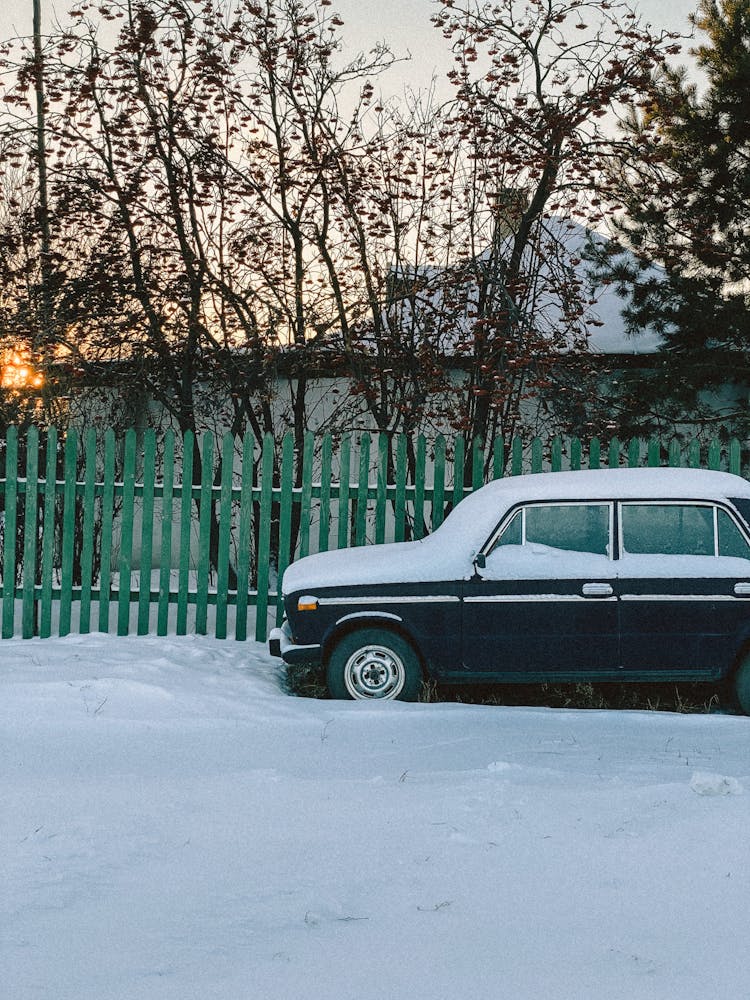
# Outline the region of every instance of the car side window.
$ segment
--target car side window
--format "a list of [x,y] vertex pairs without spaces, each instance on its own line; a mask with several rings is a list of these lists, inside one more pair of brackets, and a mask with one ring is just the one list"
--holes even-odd
[[717,514],[718,552],[719,556],[725,556],[739,558],[750,559],[750,546],[735,522],[725,510],[719,509]]
[[632,554],[691,555],[715,555],[713,507],[708,505],[687,504],[627,503],[621,508],[622,543],[623,551]]
[[581,503],[529,505],[518,511],[504,529],[495,547],[510,545],[541,545],[549,548],[567,551],[607,555],[609,551],[610,529],[610,510],[607,504]]

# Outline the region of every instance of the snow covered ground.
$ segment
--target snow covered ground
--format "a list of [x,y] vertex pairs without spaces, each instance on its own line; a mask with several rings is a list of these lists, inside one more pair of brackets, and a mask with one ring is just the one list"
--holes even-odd
[[348,704],[297,699],[283,693],[281,674],[262,646],[197,638],[94,637],[3,642],[0,675],[0,993],[5,1000],[532,1000],[743,1000],[750,995],[750,719],[728,716],[506,708],[444,704]]

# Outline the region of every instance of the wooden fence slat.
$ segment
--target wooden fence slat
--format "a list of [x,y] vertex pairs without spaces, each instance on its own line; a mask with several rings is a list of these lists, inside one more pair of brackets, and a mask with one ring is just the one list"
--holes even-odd
[[406,438],[405,434],[400,434],[397,439],[396,458],[396,477],[394,519],[394,541],[403,541],[405,537],[407,464]]
[[481,438],[476,438],[472,443],[472,490],[477,490],[484,484],[484,444]]
[[659,440],[654,438],[651,438],[648,443],[647,450],[647,463],[648,467],[659,467],[661,464],[661,444]]
[[502,437],[498,435],[495,439],[493,449],[493,479],[498,479],[502,477],[504,472],[504,442]]
[[213,497],[213,465],[214,437],[209,431],[202,435],[201,462],[201,476],[199,506],[199,523],[198,556],[196,579],[196,634],[203,635],[207,634],[207,616],[210,562],[211,535],[214,510]]
[[601,468],[601,443],[598,437],[591,438],[589,445],[589,469],[595,470]]
[[580,471],[582,464],[582,443],[578,437],[572,437],[570,443],[570,469],[573,471]]
[[234,436],[230,433],[226,433],[222,440],[219,515],[219,531],[217,561],[215,638],[225,639],[227,635],[227,618],[232,517],[232,497],[234,450]]
[[117,633],[121,637],[129,634],[130,602],[135,504],[135,488],[137,437],[135,430],[131,429],[125,434],[125,441],[123,471],[123,492],[121,522],[118,594]]
[[195,444],[195,438],[192,431],[187,431],[183,437],[183,450],[181,468],[180,503],[180,515],[178,581],[176,635],[187,635],[187,614],[189,591],[191,528],[193,468],[193,459]]
[[332,439],[330,434],[326,434],[323,439],[321,453],[320,515],[318,547],[320,553],[328,550],[330,538],[331,473],[332,465]]
[[708,451],[708,468],[713,471],[719,471],[721,467],[721,447],[720,442],[716,439],[712,439],[709,444]]
[[634,468],[639,467],[641,462],[641,441],[637,438],[631,438],[628,447],[628,468]]
[[729,451],[729,472],[738,475],[741,473],[741,446],[739,440],[736,438],[732,438],[730,442]]
[[[290,430],[284,437],[282,448],[281,483],[281,491],[279,525],[279,548],[277,569],[279,585],[276,590],[280,591],[284,573],[292,557],[290,552],[293,499],[294,467],[294,435]],[[277,597],[276,604],[276,624],[280,625],[283,615],[283,603]]]
[[84,485],[81,554],[81,586],[79,630],[84,635],[90,631],[94,552],[96,471],[97,459],[97,441],[95,428],[90,428],[87,432],[84,443]]
[[39,451],[37,427],[31,426],[26,435],[26,490],[24,500],[22,614],[22,638],[33,638],[36,626],[36,603],[35,598],[36,564],[38,533],[38,503],[37,499]]
[[462,501],[464,494],[464,475],[465,453],[465,441],[464,437],[460,435],[455,435],[454,440],[453,483],[452,508],[454,508]]
[[154,497],[155,487],[155,457],[156,443],[154,429],[147,429],[144,434],[143,451],[142,484],[143,489],[141,511],[142,518],[137,631],[137,635],[146,635],[149,630],[151,582],[153,558]]
[[434,444],[432,513],[431,522],[433,531],[441,525],[444,519],[445,501],[445,474],[446,442],[443,435],[438,435]]
[[172,537],[174,508],[174,432],[170,429],[165,434],[163,446],[162,471],[162,491],[160,521],[161,538],[160,545],[160,562],[157,623],[157,635],[164,636],[168,634],[169,603],[171,584]]
[[519,435],[514,435],[511,446],[511,475],[521,475],[523,471],[523,441]]
[[239,533],[237,547],[237,587],[235,637],[237,641],[245,641],[247,637],[247,618],[250,577],[252,538],[252,492],[254,457],[253,441],[251,435],[246,432],[243,442],[241,492],[239,523]]
[[256,620],[255,639],[264,643],[267,637],[268,586],[269,580],[271,514],[274,465],[274,442],[271,433],[266,433],[263,444],[261,472],[261,488],[259,522],[257,583]]
[[692,439],[689,444],[688,451],[688,464],[690,468],[699,468],[701,463],[701,449],[699,439]]
[[14,634],[15,600],[15,591],[17,564],[16,553],[18,480],[18,431],[14,425],[7,429],[6,440],[4,534],[3,561],[3,598],[2,621],[2,638],[12,638]]
[[541,439],[539,437],[535,437],[532,441],[531,450],[531,473],[541,473],[543,470],[543,448]]
[[425,532],[425,477],[426,455],[426,441],[424,435],[418,435],[415,468],[414,530],[414,539],[423,539]]
[[300,516],[299,547],[300,557],[306,556],[309,552],[312,504],[312,487],[314,456],[314,435],[308,430],[304,436],[302,466],[302,487],[300,505]]
[[375,543],[380,544],[384,541],[385,535],[388,469],[390,450],[390,443],[388,437],[385,433],[380,433],[378,440],[378,459],[376,489],[375,530]]
[[46,434],[45,476],[43,509],[41,556],[41,602],[39,630],[40,637],[47,638],[51,635],[53,575],[54,569],[54,531],[57,451],[57,429],[49,428]]
[[104,444],[105,445],[103,475],[102,515],[100,574],[99,620],[98,627],[100,632],[109,632],[113,527],[114,515],[115,453],[116,445],[114,431],[109,428],[105,434]]
[[562,467],[562,442],[560,436],[555,436],[552,441],[551,446],[551,454],[550,458],[551,468],[552,472],[561,471]]
[[337,508],[338,516],[337,549],[347,548],[349,542],[349,507],[350,483],[351,436],[347,434],[341,438],[339,450],[339,496]]
[[76,430],[72,428],[67,431],[65,439],[62,535],[59,618],[59,636],[67,636],[71,630],[72,595],[77,502],[76,493],[77,449],[78,440]]
[[366,543],[366,532],[368,507],[370,449],[370,435],[364,432],[360,438],[359,453],[359,471],[356,500],[355,545],[360,547]]
[[681,461],[680,445],[676,438],[669,442],[668,453],[668,465],[671,467],[680,467]]
[[618,437],[613,437],[610,442],[608,453],[608,464],[609,468],[618,468],[620,463],[620,441]]

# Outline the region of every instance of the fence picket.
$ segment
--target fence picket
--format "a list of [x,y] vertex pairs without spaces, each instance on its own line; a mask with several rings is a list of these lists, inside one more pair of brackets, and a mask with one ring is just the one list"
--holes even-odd
[[531,449],[531,473],[541,473],[543,469],[543,448],[541,439],[536,437],[532,440]]
[[77,432],[73,429],[68,429],[66,436],[64,454],[64,477],[62,534],[59,621],[59,636],[65,636],[71,632],[71,620],[75,535],[76,501]]
[[57,453],[57,429],[49,428],[46,435],[45,473],[42,530],[41,561],[41,605],[39,629],[40,638],[48,638],[51,634],[53,574],[54,570],[54,529]]
[[446,442],[443,435],[439,435],[436,439],[434,445],[433,476],[433,489],[431,522],[433,531],[442,524],[444,518],[445,500],[445,474]]
[[310,528],[312,501],[312,486],[314,451],[314,435],[309,431],[304,434],[302,469],[302,487],[300,507],[300,536],[299,541],[300,557],[306,556],[309,551]]
[[98,627],[100,632],[109,632],[109,625],[111,582],[111,569],[114,511],[115,450],[116,444],[114,432],[109,428],[105,434],[104,446],[105,446],[103,479],[100,578],[99,617]]
[[367,509],[368,503],[369,475],[370,449],[370,435],[365,433],[360,437],[359,458],[359,472],[356,501],[355,546],[365,545],[366,539]]
[[581,469],[582,459],[582,443],[578,437],[573,437],[570,442],[570,469],[573,471],[578,471]]
[[415,473],[414,527],[414,539],[423,539],[425,532],[425,520],[424,516],[425,498],[425,476],[426,454],[426,443],[424,435],[419,435],[417,442]]
[[493,479],[498,479],[502,477],[504,472],[504,443],[502,437],[498,435],[495,439],[493,449]]
[[84,485],[81,554],[81,585],[79,631],[84,635],[90,631],[94,551],[95,512],[96,460],[97,443],[95,430],[90,428],[86,435],[84,446],[85,463],[84,468]]
[[591,438],[589,445],[589,468],[595,470],[601,468],[601,443],[598,437]]
[[511,465],[511,473],[513,476],[522,474],[523,468],[523,443],[520,435],[515,435],[512,441],[511,452],[512,450]]
[[[284,572],[290,560],[293,483],[294,479],[294,435],[290,430],[284,437],[282,445],[282,461],[280,475],[279,547],[277,567],[279,586],[282,580]],[[276,625],[280,624],[283,612],[282,602],[277,601],[276,614]]]
[[249,600],[248,594],[250,573],[252,537],[252,506],[253,494],[252,490],[254,449],[251,435],[246,432],[243,442],[241,492],[239,523],[239,534],[237,548],[237,583],[235,639],[243,642],[247,637],[247,612]]
[[454,509],[464,497],[464,474],[465,452],[465,440],[463,436],[457,435],[454,439],[453,485],[452,505]]
[[227,621],[232,510],[233,465],[234,457],[234,436],[230,433],[226,433],[222,441],[219,513],[219,529],[217,562],[216,607],[215,633],[217,638],[225,639],[227,635]]
[[147,429],[144,435],[144,445],[142,475],[142,501],[141,514],[142,518],[138,608],[137,635],[146,635],[149,629],[151,586],[151,575],[153,556],[153,537],[155,474],[155,434],[153,429]]
[[123,472],[123,499],[122,503],[118,595],[117,635],[122,636],[129,634],[130,603],[134,518],[137,437],[135,431],[131,429],[126,433]]
[[729,455],[729,471],[734,474],[739,475],[741,470],[741,448],[739,440],[735,438],[730,440]]
[[171,565],[174,498],[174,433],[170,428],[165,435],[163,448],[162,475],[162,491],[160,524],[161,528],[160,559],[157,623],[157,635],[162,636],[168,635],[169,602],[171,586]]
[[380,544],[384,541],[385,535],[388,472],[390,449],[389,437],[384,433],[380,433],[378,440],[378,463],[376,487],[375,539],[376,544]]
[[192,502],[193,462],[195,439],[192,431],[187,431],[183,437],[180,489],[180,514],[178,578],[176,631],[177,635],[187,635],[187,612],[189,596],[189,582]]
[[268,591],[271,547],[271,523],[274,459],[274,441],[271,434],[267,433],[264,438],[262,455],[260,508],[259,521],[256,617],[256,626],[255,639],[264,642],[267,637],[267,618],[269,595]]
[[31,427],[26,435],[26,484],[24,502],[24,509],[22,586],[22,638],[30,638],[34,636],[36,611],[35,590],[36,569],[38,505],[37,501],[38,487],[38,466],[39,460],[38,431],[36,427]]
[[326,434],[323,439],[321,455],[320,515],[318,548],[320,552],[328,551],[330,535],[331,474],[332,464],[332,439],[330,434]]
[[11,638],[14,634],[16,559],[17,507],[18,487],[18,431],[14,425],[7,429],[6,440],[4,534],[3,565],[3,589],[2,638]]
[[214,439],[211,433],[207,432],[202,435],[201,462],[201,476],[199,506],[199,523],[198,556],[196,580],[196,634],[207,635],[207,612],[210,564],[210,554],[213,513],[213,461]]
[[394,541],[403,541],[405,537],[406,491],[407,466],[406,441],[405,435],[401,434],[397,437],[396,458],[396,485],[394,515],[395,522],[394,527]]

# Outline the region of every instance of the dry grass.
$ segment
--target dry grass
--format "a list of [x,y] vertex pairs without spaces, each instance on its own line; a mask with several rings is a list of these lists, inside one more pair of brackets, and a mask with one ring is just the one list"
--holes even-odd
[[[611,683],[543,684],[516,684],[448,685],[429,681],[424,683],[420,701],[429,703],[452,702],[471,704],[589,709],[620,709],[701,713],[731,710],[730,700],[717,685],[691,684],[615,684]],[[300,664],[287,667],[287,688],[290,694],[300,697],[324,699],[328,697],[323,667]]]

